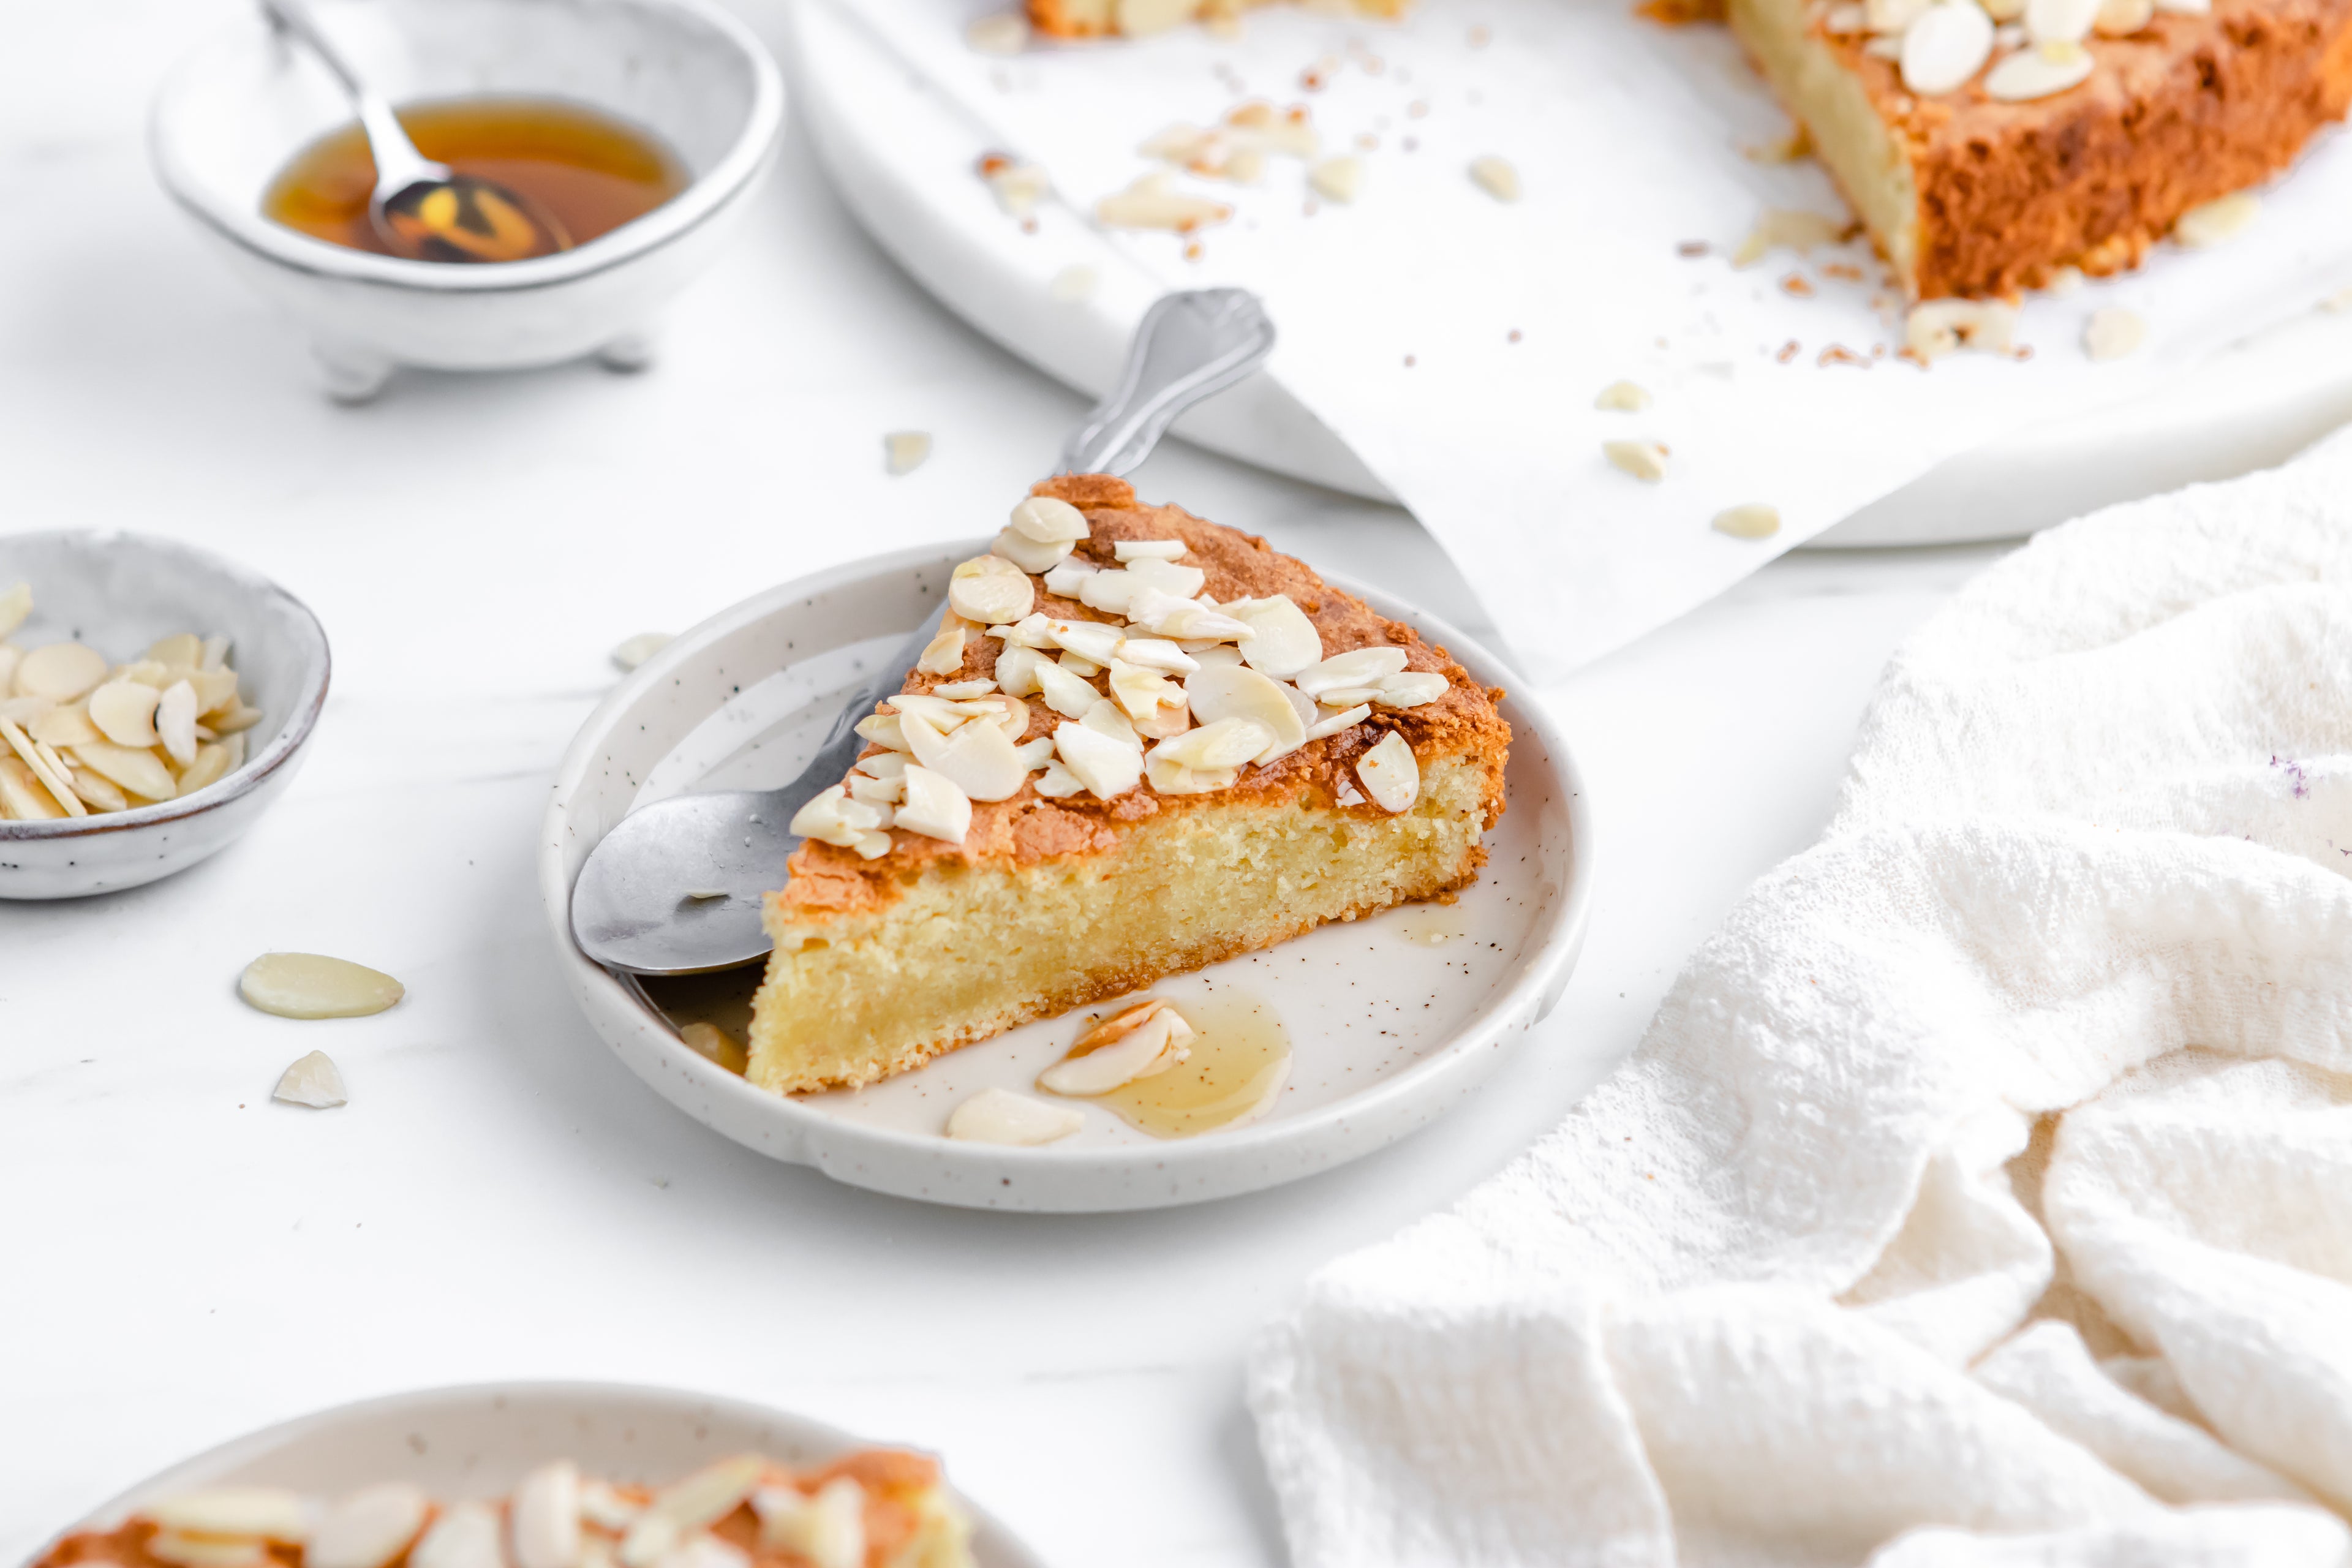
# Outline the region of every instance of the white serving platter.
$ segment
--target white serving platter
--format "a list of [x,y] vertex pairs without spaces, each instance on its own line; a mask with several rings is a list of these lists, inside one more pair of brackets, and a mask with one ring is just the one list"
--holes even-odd
[[[544,908],[573,993],[594,1029],[639,1076],[688,1114],[746,1146],[865,1188],[961,1206],[1067,1212],[1155,1208],[1231,1195],[1295,1180],[1372,1152],[1427,1124],[1475,1089],[1561,994],[1582,941],[1591,890],[1593,830],[1578,772],[1548,717],[1509,698],[1501,710],[1514,729],[1505,817],[1487,839],[1489,864],[1454,906],[1413,906],[1316,931],[1267,952],[1244,955],[1153,988],[1178,1000],[1236,994],[1272,1012],[1292,1042],[1292,1071],[1272,1106],[1248,1123],[1182,1140],[1160,1140],[1085,1101],[1086,1127],[1054,1146],[1023,1149],[948,1141],[947,1114],[969,1094],[993,1085],[1026,1090],[1080,1032],[1076,1018],[1039,1021],[861,1091],[790,1098],[761,1091],[688,1048],[640,990],[590,962],[572,942],[567,911],[572,883],[591,847],[632,806],[692,787],[770,787],[800,772],[847,691],[926,615],[968,548],[924,547],[835,569],[754,595],[682,636],[619,686],[586,721],[565,757],[544,823],[538,866]],[[1488,685],[1511,684],[1508,670],[1455,630],[1376,591],[1332,577],[1385,616],[1412,623]]]
[[[840,0],[793,0],[793,69],[803,115],[822,162],[848,207],[885,251],[971,325],[1055,379],[1097,396],[1113,381],[1134,325],[1160,286],[1101,235],[1079,227],[1048,254],[1006,221],[973,221],[976,209],[994,210],[971,169],[979,153],[999,144],[988,127],[898,57]],[[2200,374],[2180,378],[2159,394],[2073,416],[1956,455],[1915,480],[1856,511],[1811,542],[1832,547],[1930,544],[2021,536],[2102,506],[2274,465],[2352,417],[2352,314],[2282,321],[2217,352]],[[1175,433],[1206,448],[1295,478],[1379,500],[1392,499],[1363,462],[1271,373],[1262,373],[1180,420]],[[1072,264],[1092,268],[1096,287],[1082,301],[1055,298],[1053,280]],[[933,5],[942,27],[956,25],[955,7]]]
[[[815,1463],[871,1444],[810,1419],[730,1399],[658,1388],[604,1384],[516,1382],[434,1389],[357,1402],[307,1415],[226,1443],[137,1484],[68,1528],[111,1529],[140,1508],[185,1491],[225,1485],[268,1485],[331,1498],[381,1481],[409,1480],[440,1500],[482,1499],[508,1492],[530,1469],[551,1459],[573,1458],[587,1474],[612,1480],[656,1484],[671,1481],[721,1458],[752,1450],[793,1465]],[[1041,1561],[1001,1523],[967,1501],[975,1523],[974,1554],[982,1568],[1044,1568]]]

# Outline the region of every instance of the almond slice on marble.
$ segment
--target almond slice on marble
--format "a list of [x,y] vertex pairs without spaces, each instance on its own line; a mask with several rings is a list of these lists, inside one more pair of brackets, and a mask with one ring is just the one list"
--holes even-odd
[[1655,483],[1666,477],[1667,448],[1654,440],[1613,439],[1601,442],[1602,454],[1611,465],[1643,482]]
[[253,961],[239,977],[239,994],[257,1010],[282,1017],[305,1020],[363,1016],[380,1013],[399,1003],[405,989],[391,976],[351,962],[321,955],[296,952],[270,952]]
[[1339,155],[1319,161],[1309,166],[1307,178],[1310,188],[1325,199],[1341,205],[1351,204],[1361,192],[1366,168],[1360,158],[1350,155]]
[[962,1101],[949,1117],[945,1135],[954,1140],[1018,1147],[1036,1146],[1060,1140],[1081,1130],[1085,1115],[1075,1108],[1053,1105],[1002,1088],[990,1088]]
[[[430,1511],[430,1501],[419,1488],[402,1481],[369,1486],[336,1502],[322,1514],[304,1546],[303,1568],[385,1568],[409,1548],[425,1526]],[[299,1103],[341,1103],[341,1098],[326,1102],[305,1100]],[[286,1099],[282,1081],[278,1098]]]
[[896,431],[884,435],[886,472],[890,477],[902,477],[920,468],[930,454],[933,440],[927,431]]
[[1641,412],[1652,405],[1652,395],[1643,388],[1631,381],[1620,380],[1604,388],[1596,397],[1594,406],[1598,411]]
[[1716,513],[1711,524],[1716,531],[1734,538],[1754,540],[1768,538],[1778,532],[1782,522],[1777,508],[1765,503],[1742,503]]
[[1418,763],[1411,747],[1401,735],[1391,731],[1358,759],[1355,771],[1367,795],[1381,807],[1393,815],[1409,810],[1418,799],[1419,781]]
[[1498,202],[1508,204],[1518,202],[1522,194],[1521,183],[1517,170],[1509,161],[1496,155],[1484,155],[1472,160],[1468,173],[1473,183]]
[[318,1109],[339,1107],[348,1102],[347,1088],[336,1064],[322,1052],[314,1050],[288,1066],[272,1092],[275,1100]]

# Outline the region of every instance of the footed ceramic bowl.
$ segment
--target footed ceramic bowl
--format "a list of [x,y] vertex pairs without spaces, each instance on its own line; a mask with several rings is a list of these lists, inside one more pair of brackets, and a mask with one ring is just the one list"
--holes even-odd
[[[753,1450],[792,1464],[815,1463],[866,1444],[840,1430],[802,1417],[727,1398],[656,1388],[583,1383],[509,1383],[436,1389],[362,1401],[309,1415],[230,1441],[143,1481],[67,1527],[112,1529],[131,1512],[181,1492],[226,1485],[270,1485],[335,1498],[373,1483],[404,1479],[444,1500],[496,1497],[546,1460],[568,1458],[601,1479],[646,1483],[669,1482],[729,1455]],[[971,1545],[980,1568],[1042,1568],[1041,1562],[1002,1524],[966,1501],[976,1526]]]
[[337,83],[309,51],[275,35],[257,13],[198,50],[167,79],[152,113],[151,154],[160,181],[235,270],[309,332],[330,393],[351,402],[374,395],[397,365],[478,371],[541,366],[596,353],[619,369],[645,363],[655,313],[716,258],[773,154],[784,110],[781,77],[766,50],[742,25],[710,0],[315,0],[318,21],[394,102],[488,94],[564,99],[610,112],[654,132],[683,159],[692,184],[661,208],[565,253],[520,262],[472,266],[412,261],[333,246],[265,219],[260,202],[270,181],[299,148],[354,118]]
[[162,637],[185,632],[227,636],[244,700],[261,709],[264,717],[247,731],[247,762],[215,783],[179,799],[121,812],[41,822],[0,821],[0,899],[51,900],[139,887],[186,868],[224,848],[254,824],[291,783],[327,695],[331,662],[326,636],[311,611],[279,586],[222,558],[175,542],[125,532],[58,531],[0,535],[0,591],[20,581],[32,586],[33,616],[9,640],[26,649],[65,639],[84,642],[118,663],[135,658]]

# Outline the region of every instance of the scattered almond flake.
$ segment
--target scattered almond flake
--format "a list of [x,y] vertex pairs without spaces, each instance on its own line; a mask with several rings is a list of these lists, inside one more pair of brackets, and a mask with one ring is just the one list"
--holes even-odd
[[1595,399],[1594,408],[1607,411],[1638,412],[1645,410],[1653,404],[1651,395],[1643,387],[1629,381],[1620,380],[1604,388]]
[[926,674],[947,675],[959,671],[962,666],[967,637],[967,625],[959,618],[950,616],[940,630],[927,645],[916,665],[917,669]]
[[1048,283],[1048,297],[1059,303],[1074,303],[1086,300],[1093,294],[1097,285],[1098,276],[1094,268],[1082,264],[1071,264],[1060,269]]
[[[1973,79],[1990,58],[1994,44],[1994,22],[1982,8],[1968,0],[1932,5],[1903,33],[1899,60],[1904,85],[1915,95],[1932,97],[1953,92]],[[2076,4],[2079,0],[2032,0],[2035,5]]]
[[1927,363],[1964,348],[1980,352],[2006,353],[2012,349],[2018,317],[2017,308],[1997,301],[1940,300],[1923,302],[1912,308],[1906,318],[1906,352]]
[[2022,17],[2029,39],[2036,45],[2051,43],[2079,43],[2091,34],[2102,6],[2102,0],[2028,0]]
[[2146,29],[2152,22],[2157,9],[2152,0],[2100,0],[2095,15],[2095,28],[2103,37],[2117,37],[2133,36]]
[[499,1514],[494,1508],[480,1502],[460,1502],[441,1512],[414,1548],[408,1557],[408,1568],[504,1568]]
[[1667,447],[1654,441],[1615,439],[1601,442],[1602,454],[1613,467],[1644,482],[1656,482],[1663,479],[1666,472]]
[[898,715],[877,713],[860,720],[854,727],[855,731],[868,741],[895,752],[903,752],[910,750]]
[[982,678],[939,685],[932,689],[932,695],[951,700],[971,700],[996,694],[998,682],[992,679]]
[[[58,766],[54,754],[34,741],[18,726],[0,719],[0,737],[16,754],[15,758],[58,807],[57,812],[43,814],[79,816],[89,815],[72,787],[68,772]],[[27,794],[21,798],[32,810],[38,811],[38,802]],[[43,819],[29,815],[26,819]]]
[[747,1048],[728,1031],[709,1021],[694,1021],[682,1026],[678,1031],[680,1039],[690,1048],[727,1071],[740,1075],[747,1071],[749,1059]]
[[1408,742],[1392,731],[1358,759],[1354,769],[1365,791],[1374,803],[1392,815],[1408,811],[1417,801],[1420,780],[1417,761]]
[[876,859],[887,853],[891,846],[891,840],[887,831],[875,830],[861,834],[856,847],[856,852],[863,858],[868,860]]
[[[108,740],[121,746],[143,749],[160,744],[152,720],[161,694],[154,687],[134,681],[108,681],[91,691],[87,702],[90,721]],[[189,713],[189,723],[193,728],[194,713]]]
[[344,960],[300,952],[268,952],[250,963],[239,979],[239,994],[256,1009],[281,1017],[308,1020],[364,1016],[382,1012],[399,1003],[404,994],[403,986],[389,975]]
[[2045,289],[2053,296],[2063,297],[2075,292],[2083,286],[2084,276],[2079,268],[2070,265],[2063,265],[2052,270],[2044,285]]
[[1338,734],[1370,717],[1372,710],[1369,704],[1359,704],[1321,719],[1307,727],[1304,738],[1309,742]]
[[1777,362],[1785,364],[1793,360],[1801,351],[1801,346],[1798,341],[1792,339],[1784,343],[1774,356]]
[[[945,737],[927,724],[902,715],[902,723],[920,768],[950,783],[967,801],[993,802],[1011,798],[1025,784],[1028,772],[1002,725],[995,723],[967,723]],[[909,808],[915,803],[911,782],[907,795]],[[877,826],[878,823],[860,824],[861,832]]]
[[163,1529],[197,1536],[243,1538],[299,1543],[309,1535],[309,1516],[300,1495],[281,1488],[232,1484],[179,1494],[143,1508],[143,1515]]
[[[865,1522],[867,1504],[864,1489],[853,1476],[835,1477],[812,1494],[803,1494],[795,1488],[761,1487],[751,1500],[760,1524],[759,1543],[763,1552],[782,1552],[803,1560],[812,1568],[866,1568],[867,1542]],[[916,1559],[910,1554],[893,1558],[912,1567]],[[1039,1110],[1068,1110],[1040,1105]]]
[[[303,1545],[303,1568],[385,1568],[409,1548],[426,1522],[431,1506],[422,1489],[403,1481],[368,1486],[328,1507]],[[545,1561],[526,1559],[520,1568],[556,1568]],[[287,1099],[282,1082],[277,1098]],[[303,1059],[326,1061],[322,1054]],[[341,1104],[338,1084],[338,1099],[325,1103]]]
[[[1223,667],[1195,671],[1185,682],[1184,691],[1191,712],[1202,728],[1156,749],[1155,754],[1164,753],[1192,767],[1223,767],[1246,761],[1264,766],[1306,743],[1306,721],[1286,688],[1266,675],[1247,668]],[[1202,751],[1213,742],[1201,739],[1228,721],[1248,722],[1265,731],[1265,742],[1244,757],[1231,760]],[[1171,747],[1191,747],[1190,751],[1171,751]]]
[[271,1095],[277,1100],[320,1110],[346,1105],[349,1096],[338,1067],[321,1051],[311,1051],[285,1068]]
[[951,573],[948,596],[952,611],[969,621],[990,626],[1017,622],[1032,612],[1035,593],[1028,575],[1012,563],[995,555],[982,555],[959,563]]
[[1073,1047],[1070,1055],[1040,1075],[1037,1084],[1052,1093],[1080,1097],[1105,1094],[1131,1082],[1170,1070],[1188,1058],[1194,1030],[1171,1003],[1155,997],[1131,1007],[1089,1030]]
[[1175,190],[1166,172],[1155,172],[1138,178],[1123,191],[1099,199],[1096,210],[1097,220],[1112,227],[1165,230],[1188,235],[1202,227],[1230,221],[1234,209],[1223,203]]
[[1042,777],[1034,782],[1034,788],[1041,796],[1051,799],[1069,798],[1086,791],[1086,784],[1059,760],[1048,763]]
[[1087,679],[1055,663],[1041,661],[1034,667],[1034,676],[1038,684],[1040,696],[1047,707],[1066,717],[1080,718],[1100,695]]
[[1520,178],[1517,170],[1508,161],[1492,154],[1474,158],[1469,166],[1469,174],[1474,184],[1497,201],[1507,204],[1515,203],[1520,199],[1522,193]]
[[1716,513],[1711,525],[1717,531],[1734,538],[1754,540],[1768,538],[1779,532],[1781,519],[1776,508],[1765,503],[1742,503]]
[[1450,682],[1444,673],[1431,671],[1403,671],[1382,679],[1371,701],[1381,708],[1402,710],[1425,705],[1443,697],[1450,688]]
[[2091,53],[2079,43],[2053,39],[2001,58],[1984,77],[1981,86],[1987,96],[1999,101],[2030,101],[2065,91],[2087,79],[2095,66]]
[[[1007,58],[1022,53],[1030,43],[1031,30],[1026,17],[1018,12],[1004,12],[980,16],[967,26],[964,36],[967,46],[977,53]],[[535,1564],[524,1563],[521,1568],[536,1568]]]
[[932,442],[929,433],[918,431],[903,431],[885,434],[886,473],[892,477],[899,477],[910,473],[921,466],[930,454]]
[[1068,557],[1073,547],[1068,542],[1040,543],[1008,527],[998,534],[992,542],[990,553],[1011,562],[1025,574],[1043,575]]
[[948,778],[926,767],[911,764],[905,771],[906,800],[897,810],[895,826],[900,829],[961,846],[970,828],[971,801]]
[[1125,742],[1088,723],[1064,723],[1057,726],[1053,736],[1059,763],[1092,794],[1100,799],[1110,800],[1136,787],[1142,778],[1145,759],[1139,746]]
[[2171,235],[2178,243],[2191,248],[2207,248],[2225,243],[2242,232],[2259,213],[2259,198],[2252,193],[2241,191],[2187,210],[2176,220]]
[[[173,763],[184,770],[194,763],[198,741],[195,725],[199,701],[192,683],[180,679],[160,693],[152,721],[160,742]],[[184,772],[180,784],[182,794],[187,791]]]
[[1113,542],[1115,557],[1123,563],[1148,559],[1173,562],[1184,555],[1189,548],[1182,540],[1123,540]]
[[0,818],[25,821],[56,820],[67,815],[45,785],[17,756],[0,754]]
[[1360,193],[1365,173],[1364,163],[1359,157],[1340,155],[1320,161],[1310,167],[1307,173],[1307,182],[1311,189],[1326,200],[1343,205],[1351,204]]
[[1118,657],[1127,637],[1124,629],[1116,624],[1091,621],[1048,619],[1044,629],[1048,645],[1097,666],[1106,666]]
[[15,635],[29,616],[34,602],[29,583],[17,582],[0,594],[0,639]]
[[1074,1107],[1056,1106],[1000,1088],[990,1088],[966,1100],[950,1115],[945,1134],[954,1140],[1018,1147],[1030,1147],[1055,1142],[1081,1130],[1085,1115]]
[[1342,708],[1370,702],[1381,693],[1381,687],[1377,681],[1370,684],[1328,690],[1320,694],[1315,700],[1326,708]]
[[653,656],[675,642],[675,637],[668,632],[637,632],[635,637],[631,637],[612,651],[612,660],[625,670],[633,670]]
[[1028,218],[1053,192],[1051,178],[1040,164],[1007,160],[999,155],[990,155],[981,160],[980,172],[1003,212],[1016,218]]
[[[567,1459],[541,1465],[528,1474],[515,1489],[509,1506],[509,1529],[516,1568],[579,1568],[583,1542],[581,1514],[581,1476],[576,1465]],[[323,1568],[306,1555],[304,1568]],[[377,1565],[352,1564],[350,1568],[381,1568]]]
[[[1119,656],[1125,662],[1144,668],[1172,674],[1189,674],[1201,668],[1198,660],[1183,651],[1180,644],[1169,639],[1151,637],[1130,637],[1120,645]],[[1070,657],[1065,655],[1066,665]]]
[[257,1568],[272,1563],[265,1542],[254,1537],[207,1536],[171,1530],[159,1530],[145,1542],[143,1550],[149,1556],[181,1568]]
[[[789,825],[789,831],[798,837],[844,847],[855,847],[861,834],[879,827],[881,816],[877,804],[851,797],[846,785],[835,784],[820,792],[798,808]],[[925,734],[936,734],[926,728]]]
[[110,667],[102,654],[77,643],[57,643],[26,651],[17,661],[13,683],[16,695],[44,697],[59,703],[83,697],[106,679]]
[[1812,212],[1786,209],[1767,209],[1732,256],[1732,266],[1743,268],[1755,264],[1776,247],[1808,255],[1814,247],[1841,242],[1851,226],[1844,220]]
[[1352,649],[1332,657],[1297,673],[1294,684],[1303,694],[1318,699],[1335,690],[1373,683],[1405,669],[1409,658],[1403,648],[1376,645]]
[[2083,344],[2085,354],[2094,361],[2102,362],[2126,357],[2138,350],[2145,340],[2147,329],[2144,320],[2131,310],[2109,306],[2094,311],[2085,323]]

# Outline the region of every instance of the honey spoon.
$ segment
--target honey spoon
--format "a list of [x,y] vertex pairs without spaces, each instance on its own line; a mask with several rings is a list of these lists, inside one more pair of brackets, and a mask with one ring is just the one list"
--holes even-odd
[[[802,841],[788,826],[803,804],[840,780],[868,742],[853,726],[895,693],[940,625],[943,601],[905,645],[875,665],[838,713],[812,761],[793,782],[772,791],[730,791],[677,795],[625,815],[590,852],[573,885],[570,910],[573,939],[591,960],[625,973],[684,974],[730,968],[761,959],[772,947],[762,923],[762,895],[783,885],[787,860]],[[1256,297],[1231,288],[1172,293],[1154,301],[1138,326],[1121,380],[1069,439],[1060,471],[1125,474],[1142,462],[1165,431],[1185,409],[1249,375],[1272,352],[1276,331]]]
[[377,174],[368,206],[371,225],[389,251],[403,258],[438,262],[474,263],[514,261],[568,250],[573,243],[561,222],[541,204],[507,186],[461,173],[425,157],[411,141],[387,100],[367,84],[320,29],[303,0],[259,0],[271,23],[309,47],[338,79],[353,104]]

